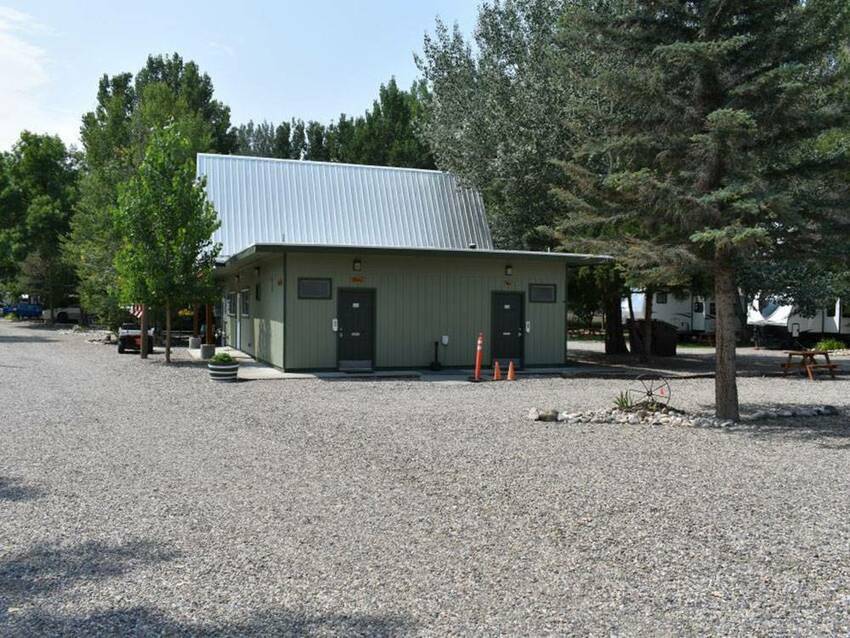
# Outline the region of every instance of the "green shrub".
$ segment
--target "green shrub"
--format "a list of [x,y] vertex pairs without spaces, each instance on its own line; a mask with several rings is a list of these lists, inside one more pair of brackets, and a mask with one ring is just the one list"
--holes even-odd
[[816,350],[825,351],[842,350],[847,348],[846,344],[836,339],[832,338],[828,338],[820,341],[814,346]]
[[17,315],[14,313],[9,313],[5,315],[4,314],[4,319],[8,320],[9,321],[17,321],[18,319]]
[[615,398],[614,403],[615,407],[623,411],[627,411],[633,408],[635,404],[628,392],[620,392],[618,396]]
[[230,354],[224,353],[218,353],[212,357],[209,361],[214,364],[230,364],[235,362],[235,360]]

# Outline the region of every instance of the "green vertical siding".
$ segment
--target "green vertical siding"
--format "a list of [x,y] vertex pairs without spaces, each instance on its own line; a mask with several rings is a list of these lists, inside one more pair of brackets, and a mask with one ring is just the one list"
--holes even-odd
[[[242,350],[258,359],[279,367],[284,365],[283,351],[284,329],[284,272],[282,255],[255,262],[238,271],[238,282],[235,275],[226,279],[223,283],[223,291],[225,296],[230,292],[239,292],[245,288],[250,298],[250,317],[241,317],[241,308],[237,308],[237,316],[225,316],[224,324],[227,344],[236,347],[236,322],[241,320],[242,340]],[[260,288],[260,299],[256,300],[256,287],[258,283]]]
[[[336,368],[337,335],[331,330],[332,321],[337,315],[337,289],[342,288],[366,288],[376,290],[376,367],[426,367],[433,359],[433,342],[448,334],[450,341],[448,347],[440,346],[440,361],[447,366],[472,366],[477,333],[485,334],[485,362],[489,363],[491,297],[493,291],[514,291],[524,294],[525,319],[531,321],[531,332],[525,335],[525,365],[557,365],[563,363],[565,354],[565,314],[564,263],[557,261],[510,259],[513,276],[504,276],[505,261],[490,258],[456,257],[358,255],[289,253],[287,257],[286,290],[286,319],[288,334],[285,360],[287,369]],[[332,300],[305,300],[296,298],[298,277],[331,277],[334,292]],[[528,303],[528,287],[530,283],[556,284],[557,303]],[[362,271],[353,273],[352,262],[358,256],[362,261]]]

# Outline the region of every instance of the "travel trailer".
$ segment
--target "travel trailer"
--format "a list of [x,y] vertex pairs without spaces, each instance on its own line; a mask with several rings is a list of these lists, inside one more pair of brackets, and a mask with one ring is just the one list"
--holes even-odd
[[827,337],[850,339],[850,302],[840,300],[836,300],[810,317],[802,316],[793,305],[781,305],[768,298],[762,299],[757,297],[748,305],[747,320],[748,325],[753,328],[757,345],[791,346],[796,344],[810,346],[822,338]]
[[[713,298],[695,295],[687,291],[681,292],[658,291],[654,294],[652,312],[652,318],[675,326],[680,336],[685,337],[696,337],[713,334],[715,330],[715,319],[716,309]],[[643,319],[645,307],[645,293],[641,291],[632,291],[632,303],[635,319]],[[628,301],[624,300],[622,304],[622,314],[624,322],[630,318]]]
[[[768,298],[762,299],[758,297],[746,304],[747,325],[752,331],[756,345],[770,347],[810,346],[822,338],[831,336],[850,343],[850,302],[837,300],[830,304],[828,308],[817,312],[811,317],[804,316],[792,305],[781,305]],[[653,319],[666,322],[676,327],[680,336],[684,338],[695,338],[714,335],[716,306],[712,298],[687,293],[662,292],[655,292],[652,311]],[[633,291],[632,298],[635,319],[644,319],[645,296],[643,292]],[[622,307],[623,321],[629,320],[628,301],[623,301]]]

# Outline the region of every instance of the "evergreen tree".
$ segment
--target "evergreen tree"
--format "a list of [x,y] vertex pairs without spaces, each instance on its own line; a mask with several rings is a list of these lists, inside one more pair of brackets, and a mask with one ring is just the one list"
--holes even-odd
[[[753,2],[647,0],[624,3],[590,2],[573,5],[564,20],[564,55],[572,78],[581,80],[576,89],[595,93],[608,110],[605,126],[588,128],[573,120],[571,127],[578,137],[566,165],[570,183],[562,195],[572,208],[571,229],[598,238],[600,228],[608,229],[620,243],[628,242],[666,267],[673,262],[711,274],[717,308],[716,335],[716,411],[720,418],[738,419],[735,355],[735,310],[740,263],[813,249],[827,232],[846,238],[850,200],[846,179],[849,162],[847,147],[830,140],[850,124],[847,97],[847,71],[842,48],[847,42],[850,8],[844,0],[764,0]],[[607,59],[620,61],[617,65],[605,65]]]

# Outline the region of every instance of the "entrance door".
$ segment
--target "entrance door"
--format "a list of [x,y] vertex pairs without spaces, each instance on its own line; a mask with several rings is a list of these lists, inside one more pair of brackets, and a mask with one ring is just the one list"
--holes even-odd
[[241,351],[242,347],[241,340],[241,334],[242,332],[241,327],[242,319],[241,315],[242,299],[242,292],[236,294],[235,327],[235,348]]
[[492,298],[492,332],[491,349],[493,362],[497,360],[504,371],[511,360],[518,369],[522,367],[524,355],[523,294],[515,292],[494,292]]
[[339,289],[338,294],[338,367],[342,370],[371,370],[374,366],[375,338],[375,294],[373,290],[351,289]]

